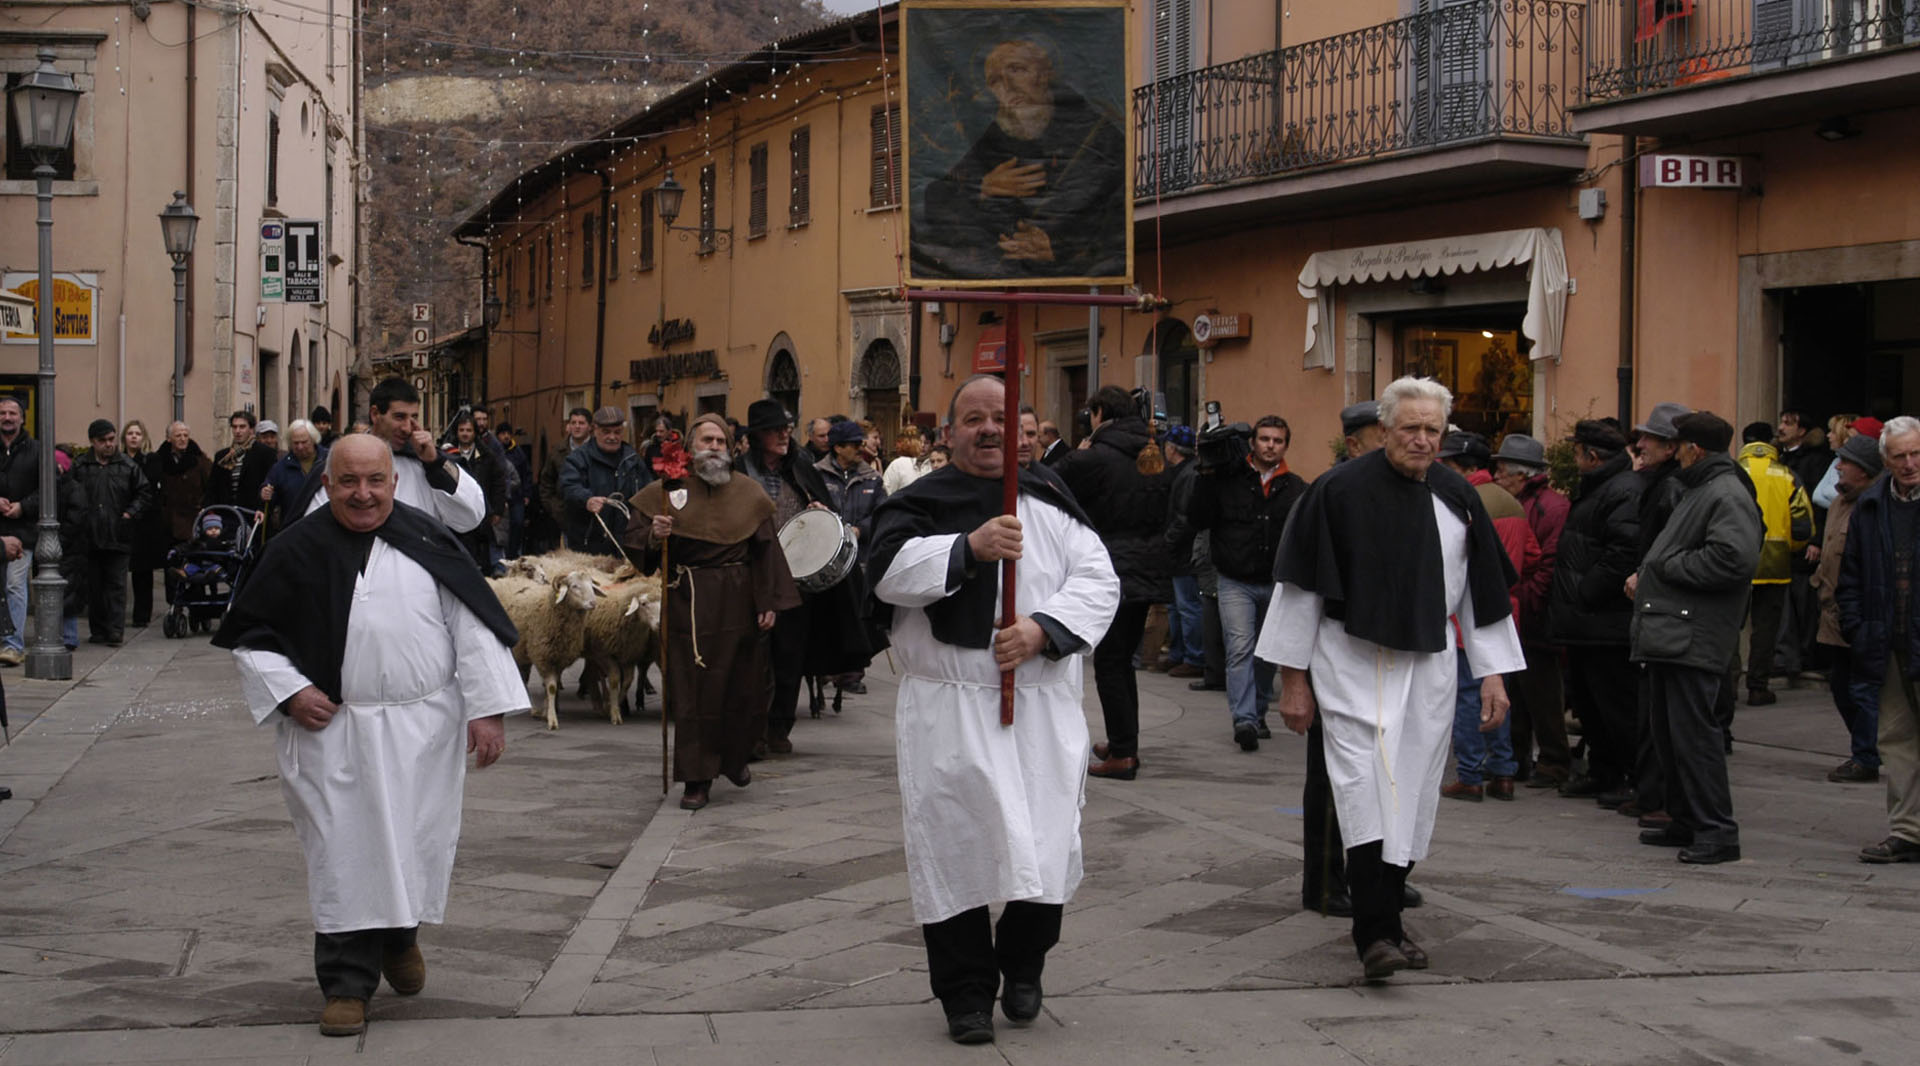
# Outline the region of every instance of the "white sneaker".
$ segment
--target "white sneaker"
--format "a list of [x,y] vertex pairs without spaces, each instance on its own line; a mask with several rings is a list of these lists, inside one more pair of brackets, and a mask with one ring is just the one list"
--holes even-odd
[[22,650],[10,648],[0,648],[0,666],[20,666],[24,661],[25,655]]

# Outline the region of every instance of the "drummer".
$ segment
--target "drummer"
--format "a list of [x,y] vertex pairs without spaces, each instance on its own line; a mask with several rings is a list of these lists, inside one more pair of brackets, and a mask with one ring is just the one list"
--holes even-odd
[[[881,473],[866,461],[867,434],[859,422],[843,421],[832,424],[828,434],[830,453],[816,464],[828,489],[836,513],[855,533],[862,565],[867,557],[874,512],[887,495]],[[846,583],[855,586],[852,611],[843,617],[841,625],[864,628],[869,662],[873,651],[885,646],[885,633],[870,623],[870,602],[864,573],[857,567]],[[865,694],[864,676],[866,662],[832,676],[837,689],[842,693]],[[830,654],[830,649],[822,647],[820,654],[808,656],[816,661]],[[819,634],[810,634],[810,644],[823,643]]]

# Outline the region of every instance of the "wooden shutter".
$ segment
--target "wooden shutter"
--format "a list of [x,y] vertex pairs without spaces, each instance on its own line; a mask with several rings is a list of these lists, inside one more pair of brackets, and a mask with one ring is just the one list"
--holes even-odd
[[765,236],[768,225],[768,144],[761,141],[750,148],[750,195],[748,229],[750,237]]
[[650,270],[654,267],[655,251],[655,197],[652,188],[642,192],[640,200],[639,247],[639,270]]
[[605,221],[607,247],[605,267],[607,273],[606,277],[608,282],[617,281],[621,275],[619,264],[620,216],[618,200],[610,200]]
[[870,206],[876,208],[894,205],[899,199],[900,137],[901,133],[899,108],[897,104],[890,104],[884,107],[877,106],[873,108],[870,121],[871,141],[870,188]]
[[581,284],[590,285],[594,282],[597,229],[597,219],[595,213],[589,212],[583,216],[581,231]]
[[804,225],[810,221],[810,126],[799,126],[790,133],[790,182],[789,227]]

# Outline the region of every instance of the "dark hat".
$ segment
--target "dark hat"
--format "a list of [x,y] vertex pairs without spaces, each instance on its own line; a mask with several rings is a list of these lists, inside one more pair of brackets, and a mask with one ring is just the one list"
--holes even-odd
[[1775,439],[1775,430],[1773,424],[1763,421],[1753,421],[1742,428],[1741,437],[1743,444],[1762,443],[1772,443]]
[[828,442],[831,447],[847,443],[859,444],[864,442],[866,435],[859,423],[850,420],[835,423],[829,428]]
[[309,421],[316,423],[333,423],[333,415],[327,407],[323,406],[315,406],[309,416]]
[[1876,440],[1861,434],[1856,433],[1848,438],[1838,450],[1837,457],[1848,461],[1858,466],[1867,473],[1870,478],[1879,476],[1883,469],[1883,460]]
[[1690,408],[1676,402],[1662,402],[1655,405],[1644,422],[1634,427],[1634,432],[1666,440],[1675,439],[1674,419],[1692,412]]
[[1602,420],[1582,420],[1577,422],[1570,438],[1572,442],[1595,449],[1616,452],[1624,448],[1626,444],[1625,438],[1617,428]]
[[88,427],[88,440],[98,440],[113,435],[116,431],[115,425],[109,420],[103,418],[93,420]]
[[1510,433],[1503,439],[1501,448],[1491,456],[1495,461],[1502,461],[1531,467],[1537,469],[1544,469],[1549,465],[1546,458],[1544,445],[1532,436],[1520,433]]
[[1459,458],[1463,457],[1483,466],[1491,459],[1491,451],[1484,436],[1475,432],[1457,431],[1446,434],[1437,455],[1438,459]]
[[1367,426],[1380,424],[1379,404],[1375,401],[1369,400],[1348,406],[1340,412],[1340,419],[1344,435],[1353,435]]
[[1195,433],[1192,426],[1184,424],[1177,424],[1168,428],[1166,436],[1168,442],[1178,447],[1193,449],[1196,443]]
[[600,407],[594,414],[591,420],[594,425],[607,427],[625,425],[625,416],[620,409],[610,405]]
[[791,419],[784,407],[779,401],[771,399],[763,399],[750,403],[748,410],[747,431],[755,433],[766,430],[785,429],[791,426]]
[[1733,428],[1730,423],[1710,412],[1700,411],[1681,416],[1675,423],[1676,440],[1697,445],[1707,452],[1725,454],[1731,445],[1733,436]]

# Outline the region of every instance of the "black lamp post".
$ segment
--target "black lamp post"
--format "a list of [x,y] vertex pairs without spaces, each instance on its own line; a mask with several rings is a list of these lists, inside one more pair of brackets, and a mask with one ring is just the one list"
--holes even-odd
[[683,241],[689,239],[687,235],[696,233],[700,235],[703,253],[714,249],[726,247],[731,241],[732,229],[706,226],[680,227],[673,224],[681,212],[686,189],[676,182],[669,166],[664,181],[655,189],[656,205],[665,230],[680,233]]
[[166,252],[172,258],[175,289],[173,404],[173,421],[184,421],[185,388],[184,383],[186,345],[186,262],[192,252],[198,217],[182,192],[176,190],[173,201],[159,215]]
[[55,53],[49,46],[38,50],[39,66],[8,90],[8,103],[21,147],[35,163],[38,239],[38,366],[36,438],[39,451],[40,510],[34,554],[35,572],[31,580],[35,619],[24,667],[28,678],[59,680],[72,677],[71,655],[60,638],[60,626],[66,581],[59,575],[58,495],[54,446],[55,383],[52,282],[52,185],[57,174],[55,163],[70,144],[80,92],[73,77],[54,68]]

